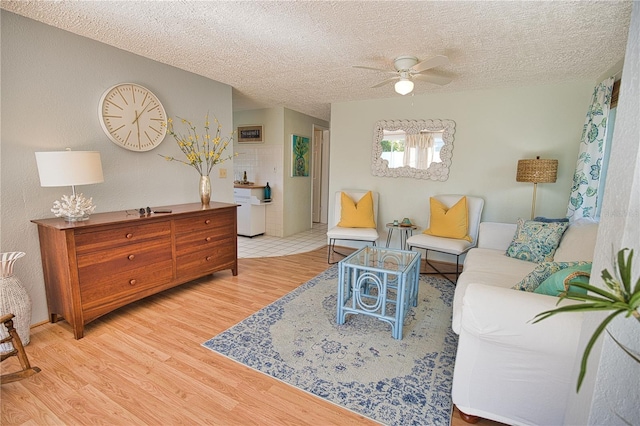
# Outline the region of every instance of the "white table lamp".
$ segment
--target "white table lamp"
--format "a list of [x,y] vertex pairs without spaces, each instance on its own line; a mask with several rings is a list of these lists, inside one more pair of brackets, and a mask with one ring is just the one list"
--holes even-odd
[[95,151],[67,151],[35,152],[41,187],[49,187],[72,186],[72,196],[63,196],[61,201],[55,201],[51,210],[58,217],[62,217],[69,222],[86,220],[95,209],[91,198],[87,199],[80,193],[76,194],[75,186],[99,183],[104,181],[100,157],[100,153]]

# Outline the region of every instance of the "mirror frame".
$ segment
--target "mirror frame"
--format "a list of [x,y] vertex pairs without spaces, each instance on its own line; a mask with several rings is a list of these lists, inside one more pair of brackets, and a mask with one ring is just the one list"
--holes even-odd
[[[371,171],[374,176],[395,177],[407,177],[419,179],[427,179],[439,181],[446,181],[449,175],[449,171],[452,161],[452,156],[455,127],[455,123],[453,120],[430,119],[426,120],[383,120],[377,121],[374,130],[371,164]],[[388,130],[403,130],[408,134],[416,134],[423,130],[436,132],[443,131],[442,137],[444,144],[440,152],[440,156],[441,162],[431,163],[426,170],[418,169],[407,166],[395,168],[389,168],[387,160],[382,159],[382,147],[383,133],[385,129]]]

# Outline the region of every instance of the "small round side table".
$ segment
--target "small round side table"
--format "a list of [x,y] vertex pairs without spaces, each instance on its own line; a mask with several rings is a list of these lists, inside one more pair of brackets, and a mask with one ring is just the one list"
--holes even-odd
[[412,224],[413,225],[404,226],[401,224],[387,223],[386,226],[388,230],[387,240],[386,243],[386,247],[389,248],[393,232],[397,229],[400,233],[400,243],[401,241],[400,248],[403,250],[407,250],[406,243],[407,239],[413,234],[413,231],[417,229],[417,226]]

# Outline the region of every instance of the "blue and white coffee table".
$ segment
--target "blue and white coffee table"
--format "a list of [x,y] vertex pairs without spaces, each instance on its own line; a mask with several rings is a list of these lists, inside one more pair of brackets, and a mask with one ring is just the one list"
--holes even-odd
[[392,336],[396,339],[402,339],[403,322],[411,306],[417,306],[417,298],[419,283],[420,260],[422,255],[418,252],[371,246],[367,246],[349,255],[338,263],[339,273],[337,303],[337,324],[345,324],[347,314],[359,314],[368,315],[389,323],[392,327]]

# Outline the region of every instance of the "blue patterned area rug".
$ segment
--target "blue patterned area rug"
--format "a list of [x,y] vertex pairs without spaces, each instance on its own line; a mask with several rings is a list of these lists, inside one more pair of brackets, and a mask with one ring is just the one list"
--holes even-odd
[[452,304],[454,288],[447,280],[421,275],[417,307],[411,309],[404,323],[402,340],[392,339],[390,324],[365,315],[348,315],[344,325],[336,325],[337,265],[329,269],[275,302],[203,344],[208,348],[259,371],[381,423],[391,425],[449,425],[452,408],[451,394],[452,378],[457,345],[457,336],[451,329]]

